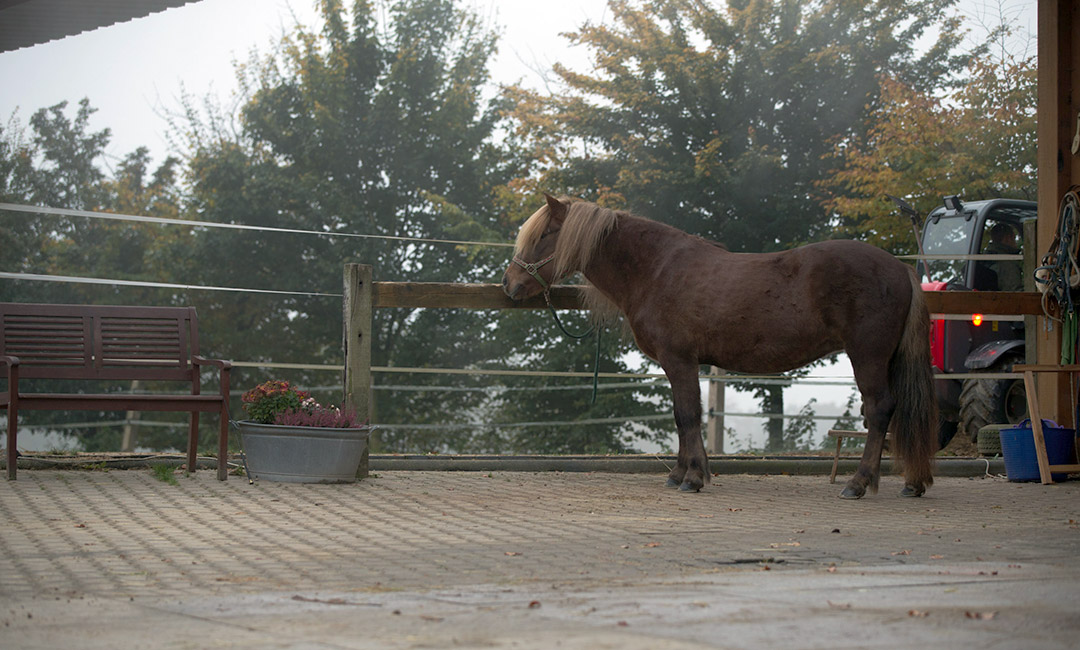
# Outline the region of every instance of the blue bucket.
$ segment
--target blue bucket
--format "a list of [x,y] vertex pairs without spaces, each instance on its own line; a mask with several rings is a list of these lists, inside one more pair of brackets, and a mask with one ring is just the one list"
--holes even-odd
[[[1030,419],[1022,421],[1016,428],[1008,428],[1000,430],[1000,440],[1007,477],[1011,481],[1036,481],[1041,480]],[[1061,427],[1051,421],[1042,419],[1044,439],[1049,465],[1072,464],[1075,460],[1075,430]],[[1068,475],[1064,473],[1054,473],[1050,476],[1054,482],[1066,481]]]

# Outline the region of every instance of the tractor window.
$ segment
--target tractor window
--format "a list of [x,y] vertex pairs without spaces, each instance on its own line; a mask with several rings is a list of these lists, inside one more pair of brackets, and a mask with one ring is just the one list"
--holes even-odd
[[[1023,260],[981,260],[976,262],[974,284],[975,290],[1006,291],[1023,291]],[[985,222],[979,253],[997,255],[1015,255],[1022,254],[1023,242],[1022,226],[1018,222],[988,218]]]
[[[969,255],[971,242],[977,219],[954,216],[927,220],[923,238],[925,255],[951,255],[964,256]],[[964,282],[967,260],[935,260],[927,262],[929,279],[933,281]]]

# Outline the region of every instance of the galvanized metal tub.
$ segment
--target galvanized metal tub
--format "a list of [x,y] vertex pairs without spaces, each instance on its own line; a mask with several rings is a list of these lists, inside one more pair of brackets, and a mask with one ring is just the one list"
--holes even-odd
[[234,422],[240,432],[246,470],[250,478],[281,482],[308,483],[355,483],[360,461],[367,446],[372,427],[346,428],[315,427],[262,424],[249,421]]

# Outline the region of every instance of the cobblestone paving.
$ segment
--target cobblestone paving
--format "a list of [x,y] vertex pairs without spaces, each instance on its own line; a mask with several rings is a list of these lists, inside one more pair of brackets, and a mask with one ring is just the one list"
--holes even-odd
[[998,478],[940,478],[923,499],[900,499],[901,479],[885,476],[880,493],[852,503],[835,498],[840,488],[821,477],[721,476],[697,495],[663,489],[663,476],[551,473],[388,472],[354,485],[249,484],[236,476],[221,484],[206,470],[168,485],[145,470],[121,471],[26,471],[0,488],[0,595],[10,600],[49,596],[131,597],[325,591],[338,592],[435,589],[466,585],[594,584],[598,581],[636,581],[739,570],[965,564],[995,570],[995,578],[1022,573],[1024,564],[1070,566],[1080,552],[1080,482],[1046,486],[1010,483]]

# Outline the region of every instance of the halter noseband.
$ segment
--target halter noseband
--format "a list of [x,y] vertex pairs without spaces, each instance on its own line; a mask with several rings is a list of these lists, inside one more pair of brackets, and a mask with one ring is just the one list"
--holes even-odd
[[554,259],[554,254],[534,263],[526,263],[519,257],[515,255],[511,261],[520,267],[542,286],[546,299],[550,290],[550,285],[539,275],[539,269]]

